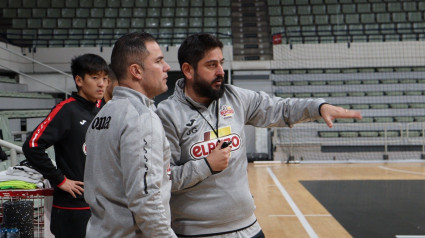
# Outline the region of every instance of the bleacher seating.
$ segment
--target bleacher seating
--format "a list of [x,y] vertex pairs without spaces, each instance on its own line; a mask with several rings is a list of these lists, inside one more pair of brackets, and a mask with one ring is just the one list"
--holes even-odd
[[7,83],[14,84],[16,83],[16,79],[5,76],[0,76],[0,83]]
[[231,43],[230,30],[231,15],[230,6],[230,0],[211,1],[207,0],[192,1],[162,0],[110,0],[106,1],[96,0],[80,1],[72,0],[68,1],[46,0],[31,1],[19,0],[6,0],[0,2],[1,10],[1,18],[5,21],[9,21],[11,26],[6,29],[6,36],[10,42],[23,46],[46,47],[85,46],[112,45],[117,38],[126,33],[143,30],[156,36],[161,44],[179,44],[189,33],[194,31],[193,27],[199,27],[199,31],[209,32],[215,34],[227,44]]
[[311,42],[315,43],[332,42],[356,42],[383,41],[418,40],[425,29],[422,23],[424,19],[423,12],[420,8],[423,8],[424,3],[412,0],[402,1],[375,1],[377,2],[355,0],[339,1],[305,0],[307,1],[282,1],[268,0],[268,6],[270,18],[271,34],[281,34],[283,43],[304,43]]
[[[424,15],[421,8],[425,8],[423,3],[415,0],[397,1],[368,1],[358,0],[336,1],[315,0],[295,1],[284,1],[274,0],[247,2],[239,1],[233,3],[229,0],[212,1],[208,0],[191,1],[161,0],[72,1],[59,1],[47,0],[29,1],[21,0],[0,2],[2,19],[8,27],[4,31],[9,42],[23,46],[47,47],[90,46],[111,46],[117,38],[128,32],[144,30],[157,36],[159,44],[170,45],[178,45],[188,34],[196,32],[207,32],[215,34],[226,44],[233,44],[235,60],[268,60],[272,58],[270,34],[281,34],[283,44],[308,43],[413,41],[425,40],[425,30]],[[258,34],[240,32],[248,30],[253,27]],[[253,8],[254,14],[240,12]],[[247,44],[251,38],[257,41]]]
[[52,95],[48,94],[39,93],[23,92],[0,92],[0,97],[8,97],[25,98],[53,98]]
[[[335,119],[334,128],[330,129],[325,126],[317,126],[313,124],[292,128],[292,133],[302,135],[306,128],[316,135],[309,134],[309,138],[300,137],[295,139],[305,142],[318,142],[323,143],[327,141],[337,144],[341,143],[362,144],[367,143],[380,145],[388,142],[400,145],[407,145],[413,141],[423,139],[425,118],[423,112],[425,99],[424,72],[422,67],[389,67],[385,68],[319,69],[299,69],[275,70],[271,76],[274,86],[275,95],[280,97],[317,98],[324,98],[327,102],[348,109],[361,111],[364,119]],[[325,123],[321,118],[318,123]]]

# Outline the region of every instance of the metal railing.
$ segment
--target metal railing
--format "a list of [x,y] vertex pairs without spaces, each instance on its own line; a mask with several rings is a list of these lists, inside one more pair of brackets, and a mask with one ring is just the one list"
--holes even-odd
[[[60,70],[55,68],[36,60],[29,57],[25,56],[20,53],[15,52],[7,48],[0,45],[0,49],[1,49],[9,53],[25,59],[32,62],[47,68],[53,71],[66,76],[72,78],[72,75],[66,73]],[[26,77],[37,82],[46,86],[54,89],[60,92],[65,93],[67,99],[68,95],[71,95],[71,92],[66,91],[46,83],[42,82],[42,81],[22,72],[0,64],[0,68],[1,67],[14,72],[18,74]],[[65,77],[65,90],[67,87],[67,81]]]
[[23,154],[22,147],[18,146],[14,144],[0,139],[0,146],[6,147],[6,148],[10,149],[10,158],[11,166],[14,166],[18,164],[17,153]]

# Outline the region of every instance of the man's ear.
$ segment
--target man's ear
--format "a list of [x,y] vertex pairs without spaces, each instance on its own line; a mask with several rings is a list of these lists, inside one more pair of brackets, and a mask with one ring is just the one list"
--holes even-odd
[[194,69],[189,63],[185,62],[186,63],[183,63],[182,67],[182,71],[185,76],[185,78],[190,79],[192,79],[194,75]]
[[129,66],[129,71],[133,79],[134,78],[138,78],[136,79],[141,80],[143,77],[143,69],[137,64],[133,64]]
[[82,76],[77,75],[75,78],[75,82],[77,86],[77,89],[81,88],[83,85],[83,78],[80,77]]

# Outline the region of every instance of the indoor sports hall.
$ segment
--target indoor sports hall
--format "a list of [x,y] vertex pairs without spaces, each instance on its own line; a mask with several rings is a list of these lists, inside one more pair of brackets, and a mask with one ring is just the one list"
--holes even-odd
[[[70,69],[71,58],[87,53],[97,54],[110,63],[112,48],[116,40],[126,33],[144,31],[155,36],[171,69],[168,73],[168,91],[154,99],[156,104],[173,94],[175,82],[182,77],[177,57],[179,46],[188,35],[203,32],[213,34],[223,42],[224,70],[227,83],[250,90],[263,91],[272,96],[284,98],[323,98],[330,104],[361,112],[363,119],[336,119],[330,129],[323,120],[308,121],[288,127],[268,128],[245,127],[249,183],[256,207],[255,214],[267,238],[343,238],[347,237],[366,238],[425,238],[425,1],[409,0],[124,0],[0,0],[0,145],[8,157],[0,163],[1,172],[25,160],[21,147],[26,138],[60,101],[68,98],[76,88]],[[45,216],[34,218],[34,226],[44,226],[33,230],[37,237],[52,237],[43,227],[51,221]],[[1,203],[15,199],[0,190]],[[44,209],[48,204],[34,202],[34,210]],[[51,158],[55,156],[53,147],[46,150]]]

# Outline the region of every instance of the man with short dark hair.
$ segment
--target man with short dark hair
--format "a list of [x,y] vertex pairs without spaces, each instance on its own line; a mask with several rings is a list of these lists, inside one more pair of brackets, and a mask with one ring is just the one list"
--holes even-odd
[[114,45],[111,58],[111,66],[117,77],[118,84],[113,91],[113,97],[102,109],[93,121],[88,130],[86,136],[88,156],[85,171],[85,199],[93,211],[87,227],[87,237],[91,238],[108,237],[124,238],[129,237],[176,237],[170,226],[170,219],[169,203],[171,183],[170,178],[170,147],[160,120],[155,113],[154,97],[167,91],[167,73],[171,68],[165,61],[161,49],[152,35],[145,33],[133,33],[122,36]]
[[224,79],[222,44],[219,40],[208,34],[195,34],[186,38],[179,48],[178,55],[179,62],[184,78],[177,81],[174,94],[169,98],[158,105],[157,114],[161,119],[171,147],[172,193],[170,203],[172,218],[172,227],[178,236],[187,237],[200,237],[259,238],[264,236],[254,214],[255,205],[248,185],[246,148],[244,126],[249,125],[260,127],[291,127],[297,123],[323,118],[331,128],[333,118],[361,118],[360,113],[327,104],[321,99],[284,99],[270,96],[263,92],[256,92],[225,84]]
[[[87,222],[91,214],[90,209],[83,197],[84,187],[83,179],[86,157],[85,134],[90,123],[99,110],[100,101],[103,97],[107,83],[108,67],[106,61],[98,55],[90,54],[84,54],[73,59],[71,63],[71,69],[77,89],[77,93],[56,105],[45,119],[35,129],[25,142],[22,149],[28,162],[48,180],[54,188],[50,230],[56,238],[67,237],[77,238],[85,236]],[[45,150],[54,145],[56,166],[52,162]]]
[[[107,103],[108,101],[112,99],[113,89],[118,85],[118,81],[116,76],[113,70],[110,70],[108,76],[108,85],[105,92],[104,97],[102,101],[103,105]],[[109,65],[109,68],[111,69],[111,65]]]

